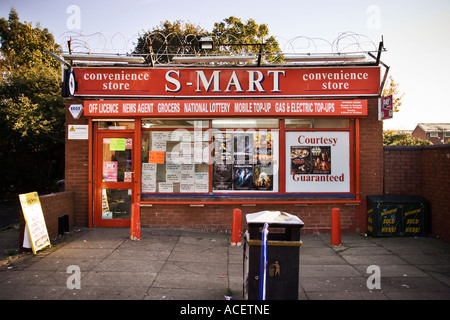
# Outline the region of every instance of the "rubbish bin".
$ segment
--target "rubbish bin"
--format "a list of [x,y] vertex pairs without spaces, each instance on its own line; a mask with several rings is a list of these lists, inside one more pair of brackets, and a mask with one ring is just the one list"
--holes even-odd
[[304,225],[301,219],[294,215],[278,211],[262,211],[255,213],[246,215],[248,229],[244,235],[244,281],[243,288],[244,298],[250,300],[257,300],[259,295],[260,261],[262,228],[266,222],[269,226],[267,256],[266,297],[267,300],[298,300],[299,269],[300,247],[302,243],[300,239],[300,230]]

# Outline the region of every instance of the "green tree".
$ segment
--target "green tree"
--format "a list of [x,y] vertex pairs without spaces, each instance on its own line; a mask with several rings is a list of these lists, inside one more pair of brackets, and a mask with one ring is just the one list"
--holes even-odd
[[[0,25],[0,153],[2,170],[3,184],[12,184],[19,179],[15,174],[19,174],[24,171],[19,169],[19,164],[23,162],[31,168],[33,159],[42,159],[43,153],[48,158],[52,158],[56,148],[64,150],[64,125],[65,117],[64,100],[61,94],[61,65],[44,51],[56,51],[60,49],[54,41],[52,34],[38,26],[34,28],[31,23],[20,22],[16,11],[11,9],[8,19],[0,18]],[[48,171],[41,167],[41,173],[47,175],[42,181],[48,181]],[[43,178],[29,171],[31,175],[30,180]],[[18,172],[14,172],[12,166],[16,167]],[[22,161],[24,157],[30,161]]]
[[[199,26],[179,20],[172,22],[166,20],[151,30],[146,31],[143,35],[139,37],[133,53],[138,54],[148,54],[152,53],[159,63],[168,63],[174,55],[187,54],[195,54],[198,46],[198,40],[202,37],[206,36],[208,32]],[[146,57],[148,63],[150,60],[150,55]]]
[[417,145],[429,145],[433,144],[430,141],[426,140],[417,139],[413,138],[410,134],[403,132],[395,130],[386,130],[384,131],[383,132],[383,145],[387,146],[392,145],[402,145],[406,146]]
[[252,18],[244,22],[240,19],[232,16],[214,24],[214,28],[211,32],[207,31],[199,26],[191,23],[186,23],[180,20],[174,22],[164,21],[158,26],[146,32],[139,37],[133,53],[138,54],[147,54],[152,53],[157,62],[164,63],[169,62],[174,55],[191,54],[196,54],[200,53],[198,41],[203,37],[213,37],[214,43],[214,48],[212,53],[223,54],[258,54],[260,50],[260,45],[264,44],[263,49],[266,58],[266,62],[282,62],[279,45],[274,36],[270,36],[267,24],[257,24]]
[[274,36],[269,36],[269,27],[265,24],[257,24],[254,19],[250,19],[244,22],[239,18],[232,16],[220,22],[215,23],[212,34],[221,46],[217,49],[219,53],[242,53],[255,54],[259,53],[260,48],[257,44],[263,45],[263,54],[265,52],[266,62],[275,63],[281,62],[283,58],[277,41]]

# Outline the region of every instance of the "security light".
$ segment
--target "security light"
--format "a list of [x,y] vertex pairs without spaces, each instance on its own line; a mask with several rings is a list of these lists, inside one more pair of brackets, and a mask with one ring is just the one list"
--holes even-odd
[[213,39],[210,37],[202,37],[199,41],[199,45],[200,49],[207,50],[212,50],[213,48]]

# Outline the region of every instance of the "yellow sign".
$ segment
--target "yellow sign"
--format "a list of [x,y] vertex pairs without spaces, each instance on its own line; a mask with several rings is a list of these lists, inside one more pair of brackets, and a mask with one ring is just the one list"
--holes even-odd
[[32,192],[25,194],[20,194],[19,197],[28,233],[32,248],[33,253],[36,254],[37,251],[42,249],[50,245],[50,241],[46,226],[44,217],[42,209],[37,192]]

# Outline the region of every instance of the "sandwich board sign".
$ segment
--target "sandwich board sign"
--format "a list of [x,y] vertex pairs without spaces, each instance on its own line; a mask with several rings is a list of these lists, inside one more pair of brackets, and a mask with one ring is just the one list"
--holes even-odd
[[50,245],[50,240],[46,226],[44,217],[42,209],[37,192],[33,192],[25,194],[20,194],[19,197],[25,221],[24,247],[26,247],[25,244],[26,240],[29,239],[33,253],[36,254],[36,252]]

